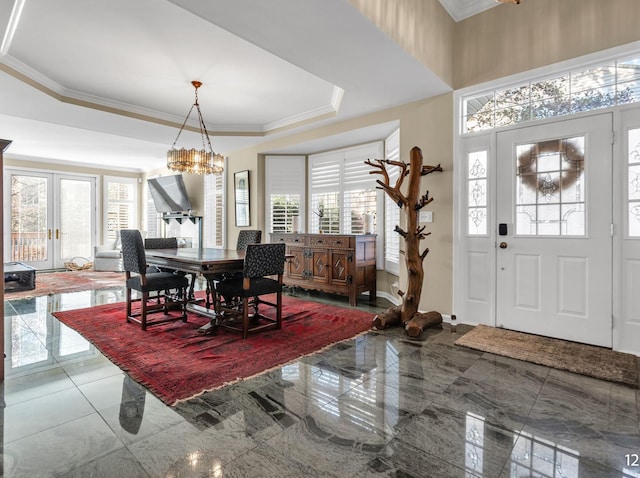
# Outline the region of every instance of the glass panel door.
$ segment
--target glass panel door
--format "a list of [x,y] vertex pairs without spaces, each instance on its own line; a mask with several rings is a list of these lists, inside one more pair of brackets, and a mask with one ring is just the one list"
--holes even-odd
[[69,261],[76,257],[80,257],[90,260],[93,254],[95,223],[95,180],[91,178],[68,176],[56,176],[56,186],[58,205],[56,212],[58,217],[55,232],[55,262],[54,267],[59,268],[64,267],[64,263]]
[[7,172],[5,177],[9,184],[4,186],[10,197],[8,201],[5,197],[5,202],[10,208],[10,214],[5,217],[5,243],[5,256],[8,262],[23,262],[39,269],[53,268],[53,257],[51,248],[52,240],[52,209],[49,200],[52,191],[51,182],[51,175],[45,174]]
[[39,270],[65,268],[64,263],[76,257],[91,259],[95,242],[95,178],[88,177],[14,170],[7,170],[5,176],[5,202],[10,207],[10,214],[5,215],[4,222],[5,229],[4,248],[7,262],[23,262]]

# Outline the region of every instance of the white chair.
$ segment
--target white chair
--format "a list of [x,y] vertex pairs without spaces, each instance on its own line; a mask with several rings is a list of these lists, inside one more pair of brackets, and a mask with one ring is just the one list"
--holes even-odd
[[123,272],[123,263],[119,232],[118,231],[117,238],[112,244],[98,245],[94,247],[94,271],[104,271]]

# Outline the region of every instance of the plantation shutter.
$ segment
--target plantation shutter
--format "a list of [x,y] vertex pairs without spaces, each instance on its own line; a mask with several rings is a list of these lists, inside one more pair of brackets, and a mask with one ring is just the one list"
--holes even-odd
[[[384,252],[384,256],[385,270],[395,274],[399,274],[399,265],[400,235],[394,231],[395,226],[400,224],[400,209],[396,203],[385,193],[384,205],[385,215]],[[399,129],[397,130],[385,140],[385,159],[393,161],[400,161]],[[389,175],[390,185],[395,185],[400,173],[400,167],[387,165],[387,170]]]
[[115,242],[119,238],[119,231],[122,229],[130,229],[138,227],[137,220],[137,180],[130,178],[124,178],[105,176],[105,197],[106,223],[104,227],[105,234],[104,235],[105,243]]
[[225,193],[224,195],[225,174],[207,174],[204,179],[204,207],[202,229],[203,227],[203,237],[204,247],[216,248],[220,248],[224,247],[224,215],[225,211],[224,202]]
[[373,169],[364,162],[368,159],[383,159],[381,143],[374,144],[345,151],[344,163],[343,186],[344,193],[343,198],[343,215],[342,232],[346,233],[359,234],[365,233],[365,215],[371,215],[373,219],[373,232],[376,231],[377,204],[376,177],[369,172]]
[[305,183],[306,165],[304,156],[266,156],[266,198],[265,203],[266,207],[265,214],[267,219],[266,224],[266,230],[270,232],[293,232],[293,217],[299,217],[300,228],[304,229],[305,219]]
[[310,156],[310,175],[311,203],[310,232],[340,233],[340,216],[341,170],[343,154],[339,152],[333,152]]
[[156,210],[152,195],[149,187],[147,185],[146,190],[146,213],[145,224],[147,233],[147,237],[161,237],[160,216]]

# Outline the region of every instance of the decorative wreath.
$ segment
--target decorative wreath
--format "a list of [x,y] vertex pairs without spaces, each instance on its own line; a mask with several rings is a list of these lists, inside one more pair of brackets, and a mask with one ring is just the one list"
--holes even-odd
[[[532,144],[517,156],[518,166],[518,173],[523,184],[533,189],[541,191],[544,194],[551,194],[561,187],[564,189],[570,187],[575,183],[584,164],[584,152],[578,138],[571,138],[567,139],[551,140]],[[554,177],[547,175],[544,177],[538,174],[536,165],[538,157],[547,154],[552,154],[557,153],[562,155],[566,161],[572,165],[572,169],[565,169],[560,172]]]

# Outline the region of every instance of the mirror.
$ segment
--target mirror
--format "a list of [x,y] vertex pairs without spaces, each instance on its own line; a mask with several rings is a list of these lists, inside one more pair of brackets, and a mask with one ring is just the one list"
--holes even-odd
[[249,203],[250,199],[249,182],[249,170],[234,172],[235,202],[235,212],[236,226],[240,227],[245,226],[250,226],[250,214]]

